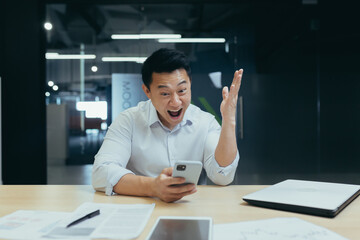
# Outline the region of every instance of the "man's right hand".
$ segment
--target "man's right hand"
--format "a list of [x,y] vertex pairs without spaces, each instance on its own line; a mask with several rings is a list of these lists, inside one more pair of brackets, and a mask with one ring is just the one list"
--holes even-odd
[[185,178],[179,177],[172,177],[172,173],[173,169],[171,166],[170,168],[166,168],[161,172],[159,176],[154,179],[152,186],[153,196],[157,197],[166,202],[173,202],[179,200],[185,196],[195,193],[197,190],[195,184],[178,185],[185,183]]

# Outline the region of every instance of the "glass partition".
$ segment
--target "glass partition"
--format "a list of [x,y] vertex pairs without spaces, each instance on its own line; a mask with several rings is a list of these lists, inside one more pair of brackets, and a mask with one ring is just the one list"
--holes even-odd
[[[315,176],[324,171],[336,171],[340,159],[332,159],[333,170],[320,156],[332,157],[327,146],[335,146],[326,138],[334,123],[330,111],[332,103],[329,97],[335,83],[329,75],[332,69],[331,60],[340,54],[332,51],[334,44],[327,40],[330,16],[322,15],[317,1],[283,2],[275,4],[264,1],[256,3],[249,2],[233,3],[226,2],[211,3],[199,1],[192,3],[99,4],[47,4],[45,29],[47,41],[46,68],[46,85],[48,165],[63,166],[90,165],[101,144],[108,127],[119,112],[146,98],[141,89],[141,63],[153,52],[162,47],[180,49],[189,57],[192,69],[192,103],[209,112],[221,123],[220,105],[222,98],[221,89],[231,83],[234,70],[244,68],[244,76],[239,99],[237,118],[237,140],[241,157],[235,184],[247,183],[270,184],[280,179],[274,178],[261,182],[256,178],[270,174],[292,177],[296,174],[311,174]],[[359,128],[345,128],[348,134],[357,134]],[[349,163],[353,157],[358,152],[351,151],[345,157]],[[343,57],[341,65],[349,67],[346,63],[354,59]],[[340,128],[336,132],[340,138],[345,139]],[[351,42],[337,37],[337,43]],[[359,100],[355,93],[350,98],[355,102]],[[344,143],[339,142],[341,149],[347,149]],[[321,113],[320,100],[324,109]],[[319,124],[324,124],[325,128],[321,129]],[[340,98],[347,100],[343,93]],[[340,126],[358,126],[344,124]],[[254,174],[250,179],[247,174]],[[357,85],[349,80],[349,84]]]

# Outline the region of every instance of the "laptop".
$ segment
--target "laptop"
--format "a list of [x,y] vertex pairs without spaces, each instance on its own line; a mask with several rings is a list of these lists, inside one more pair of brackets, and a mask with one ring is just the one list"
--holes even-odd
[[357,185],[334,183],[288,179],[284,181],[247,195],[243,196],[243,200],[253,205],[270,208],[308,214],[327,217],[334,217],[360,194],[360,185]]

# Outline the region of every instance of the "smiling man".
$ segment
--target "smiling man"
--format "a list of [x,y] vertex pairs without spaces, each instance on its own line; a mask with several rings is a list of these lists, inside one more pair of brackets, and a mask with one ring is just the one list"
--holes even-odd
[[179,160],[201,161],[208,176],[215,184],[226,185],[232,182],[234,177],[239,158],[235,133],[236,106],[243,70],[236,70],[230,90],[225,86],[222,92],[223,100],[220,106],[222,118],[222,128],[212,115],[191,104],[191,70],[186,56],[181,52],[170,49],[160,49],[153,53],[143,64],[142,73],[143,84],[142,88],[149,100],[144,102],[140,102],[137,106],[126,110],[119,115],[109,128],[102,145],[95,159],[92,175],[92,183],[94,188],[99,191],[103,191],[108,195],[116,194],[157,197],[166,202],[172,202],[180,199],[185,196],[196,192],[195,184],[177,185],[184,183],[185,179],[171,177],[174,164]]

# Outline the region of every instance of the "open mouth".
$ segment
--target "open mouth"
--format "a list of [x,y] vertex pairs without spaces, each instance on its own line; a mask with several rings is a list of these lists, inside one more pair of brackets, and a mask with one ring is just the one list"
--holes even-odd
[[170,117],[175,118],[179,117],[181,115],[182,109],[181,109],[177,111],[168,111],[168,112],[170,116]]

